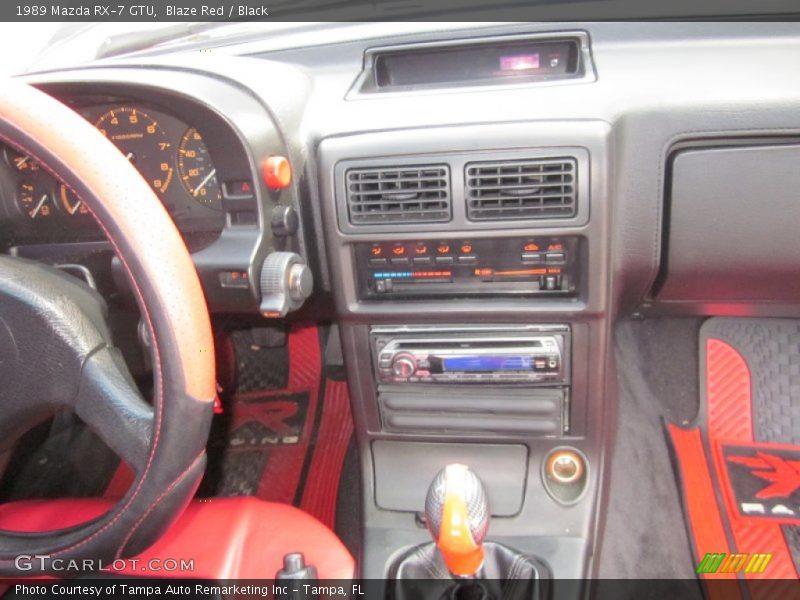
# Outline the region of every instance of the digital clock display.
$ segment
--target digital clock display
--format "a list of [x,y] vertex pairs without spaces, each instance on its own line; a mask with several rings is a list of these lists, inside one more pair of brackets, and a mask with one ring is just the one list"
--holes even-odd
[[528,54],[508,55],[500,57],[500,70],[504,72],[511,71],[523,71],[535,69],[539,69],[540,65],[540,57],[539,53],[534,53],[532,54]]

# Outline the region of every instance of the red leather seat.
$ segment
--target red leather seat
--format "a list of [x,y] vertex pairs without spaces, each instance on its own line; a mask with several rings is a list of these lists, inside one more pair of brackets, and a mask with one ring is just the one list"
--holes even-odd
[[[266,502],[249,497],[194,500],[180,518],[159,541],[139,556],[139,569],[149,559],[194,559],[194,570],[152,573],[130,570],[120,571],[119,574],[226,579],[257,579],[272,578],[281,567],[284,554],[291,552],[304,552],[307,562],[316,566],[320,579],[351,579],[354,575],[354,560],[336,535],[312,516],[290,505]],[[22,532],[35,532],[69,527],[103,514],[114,504],[111,500],[93,499],[35,500],[0,504],[0,529]]]

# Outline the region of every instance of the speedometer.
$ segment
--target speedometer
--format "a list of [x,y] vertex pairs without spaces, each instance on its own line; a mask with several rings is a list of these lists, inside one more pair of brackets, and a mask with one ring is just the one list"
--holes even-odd
[[221,191],[216,175],[216,169],[211,161],[208,150],[199,132],[194,128],[190,128],[184,133],[179,146],[177,163],[180,178],[185,188],[194,199],[208,207],[221,210]]
[[162,194],[167,191],[173,177],[171,145],[165,132],[154,119],[144,112],[134,107],[120,106],[107,111],[95,123],[96,128],[115,144],[135,167],[154,190]]

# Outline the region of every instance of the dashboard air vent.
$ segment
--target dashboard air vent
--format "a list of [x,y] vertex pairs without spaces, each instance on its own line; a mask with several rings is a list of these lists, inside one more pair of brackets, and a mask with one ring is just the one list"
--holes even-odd
[[549,158],[495,162],[470,163],[466,165],[466,194],[468,219],[475,221],[487,221],[494,220],[568,218],[576,215],[577,207],[577,164],[574,158]]
[[349,169],[346,173],[348,217],[353,225],[438,222],[449,221],[451,217],[451,197],[449,169],[448,165],[424,165],[414,166]]

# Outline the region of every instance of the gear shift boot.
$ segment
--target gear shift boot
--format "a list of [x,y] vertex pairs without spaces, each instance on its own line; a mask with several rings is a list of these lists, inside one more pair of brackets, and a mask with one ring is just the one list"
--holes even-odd
[[546,598],[545,588],[549,575],[545,566],[534,558],[522,554],[508,547],[492,542],[484,542],[484,562],[478,579],[460,580],[453,578],[435,544],[429,543],[414,547],[397,562],[390,575],[393,581],[391,597],[397,600],[407,600],[423,598],[434,600],[537,600]]

